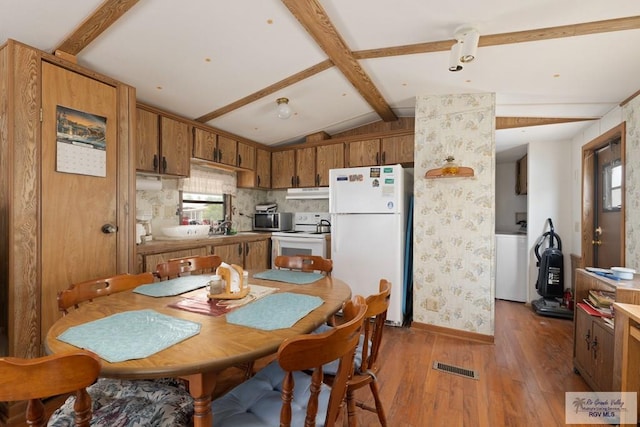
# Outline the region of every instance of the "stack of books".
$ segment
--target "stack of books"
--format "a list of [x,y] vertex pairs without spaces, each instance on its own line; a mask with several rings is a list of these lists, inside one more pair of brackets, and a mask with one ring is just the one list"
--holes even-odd
[[578,305],[591,315],[607,318],[612,318],[613,316],[612,305],[615,300],[615,294],[612,292],[600,290],[590,290],[588,297],[583,300],[583,302]]

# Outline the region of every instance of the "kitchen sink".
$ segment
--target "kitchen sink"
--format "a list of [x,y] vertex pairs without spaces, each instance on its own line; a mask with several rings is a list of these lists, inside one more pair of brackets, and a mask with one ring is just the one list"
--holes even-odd
[[209,233],[210,225],[180,225],[176,226],[163,227],[161,230],[163,235],[167,237],[182,239],[201,239],[209,237]]

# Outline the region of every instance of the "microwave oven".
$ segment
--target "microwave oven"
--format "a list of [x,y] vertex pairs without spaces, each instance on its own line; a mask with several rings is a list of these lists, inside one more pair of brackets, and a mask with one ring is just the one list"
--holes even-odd
[[293,214],[285,212],[255,212],[253,222],[253,231],[287,231],[292,229]]

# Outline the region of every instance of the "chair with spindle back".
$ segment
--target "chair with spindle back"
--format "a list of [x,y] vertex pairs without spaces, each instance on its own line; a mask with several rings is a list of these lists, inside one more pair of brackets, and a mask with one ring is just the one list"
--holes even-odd
[[[364,297],[357,296],[343,306],[344,323],[322,334],[307,334],[287,339],[280,345],[276,359],[249,379],[211,403],[214,415],[213,427],[262,426],[279,425],[284,426],[321,425],[331,427],[335,425],[346,394],[347,382],[353,370],[353,355],[358,342],[366,308]],[[323,377],[322,370],[323,365],[337,359],[338,368],[331,388],[322,382]],[[310,376],[307,371],[314,371]]]
[[216,255],[202,255],[200,256],[190,256],[179,258],[171,259],[165,262],[159,263],[156,267],[154,275],[161,280],[165,280],[191,274],[200,274],[209,272],[214,273],[217,267],[221,265],[222,261],[220,257]]
[[58,293],[57,300],[59,309],[64,315],[68,314],[68,310],[73,307],[77,309],[80,303],[93,300],[94,298],[111,295],[111,294],[128,290],[133,289],[140,285],[152,283],[154,281],[154,277],[152,273],[142,273],[138,274],[122,274],[73,284],[68,288]]
[[282,269],[287,269],[308,272],[319,271],[327,275],[330,275],[333,268],[333,263],[331,259],[327,259],[316,255],[295,255],[291,256],[281,255],[274,260],[275,267]]
[[[349,424],[353,425],[355,417],[356,406],[369,411],[376,413],[382,427],[386,426],[386,418],[384,410],[379,394],[377,380],[377,375],[380,368],[378,358],[390,300],[390,295],[392,284],[384,278],[379,281],[379,292],[366,298],[367,309],[362,330],[362,336],[356,349],[354,361],[354,373],[347,386],[347,405]],[[354,398],[354,391],[368,385],[373,396],[375,407],[368,406]],[[333,363],[324,367],[325,379],[330,384],[337,371],[337,365]],[[321,333],[331,329],[331,326],[323,325],[313,333]]]
[[13,357],[0,358],[0,401],[18,401],[27,400],[26,417],[26,425],[38,427],[47,425],[46,412],[42,399],[69,393],[75,393],[75,417],[71,419],[72,425],[89,427],[92,416],[92,401],[87,391],[87,387],[94,383],[98,377],[101,367],[100,358],[88,351],[79,350],[31,359],[25,359]]
[[[162,425],[189,426],[193,416],[193,401],[185,385],[181,380],[170,378],[143,380],[131,380],[102,378],[86,389],[93,402],[94,412],[91,425],[97,427],[110,427],[114,425],[146,425],[150,422],[162,422]],[[58,293],[57,301],[59,310],[66,316],[72,308],[78,309],[81,304],[100,297],[107,297],[115,293],[127,291],[142,285],[154,282],[154,275],[150,272],[137,274],[122,274],[73,284],[68,288]],[[71,424],[75,416],[75,397],[71,396],[51,417],[57,421],[48,423],[50,427],[65,427]]]

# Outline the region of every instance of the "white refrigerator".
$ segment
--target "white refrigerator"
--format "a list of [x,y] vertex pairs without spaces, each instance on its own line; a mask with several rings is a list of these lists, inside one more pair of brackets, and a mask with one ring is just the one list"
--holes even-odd
[[329,199],[329,209],[331,216],[331,257],[333,261],[332,276],[342,280],[351,287],[353,295],[367,296],[378,292],[379,282],[383,277],[392,283],[392,289],[387,317],[387,322],[392,325],[399,326],[403,325],[406,300],[407,276],[411,274],[406,258],[410,253],[407,243],[407,222],[410,198],[413,187],[412,176],[400,165],[334,169],[330,170]]

